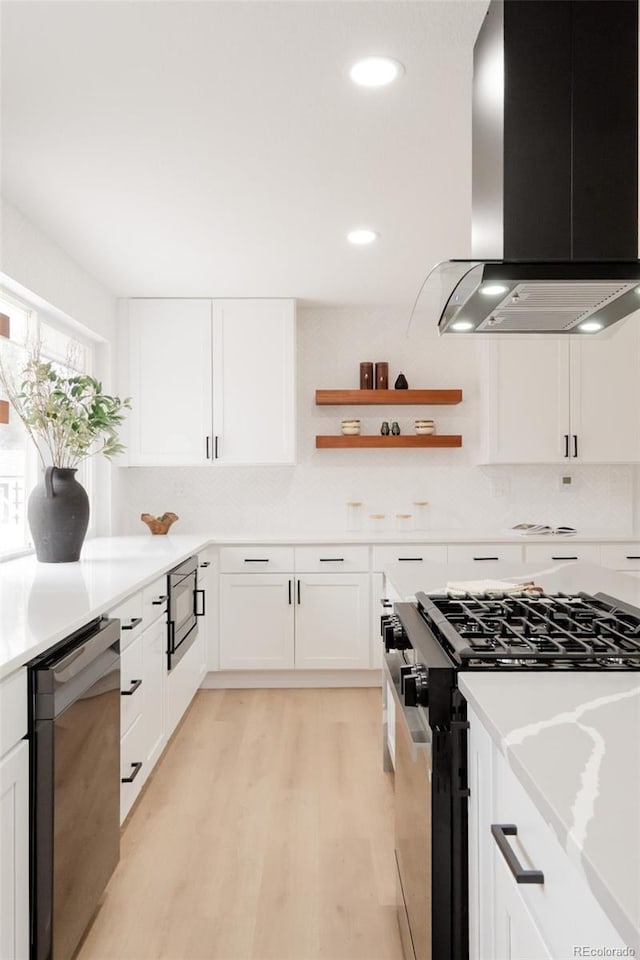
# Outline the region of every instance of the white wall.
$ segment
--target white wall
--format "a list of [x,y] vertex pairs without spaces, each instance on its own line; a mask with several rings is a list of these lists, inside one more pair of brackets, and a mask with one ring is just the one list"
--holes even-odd
[[[117,299],[7,200],[0,198],[1,210],[0,282],[17,295],[27,300],[39,309],[47,311],[73,324],[77,324],[95,340],[96,372],[110,390],[112,381],[117,312]],[[94,463],[100,494],[91,505],[97,535],[110,533],[111,517],[111,491],[112,466],[101,457],[96,457]]]
[[[173,510],[181,517],[175,532],[215,531],[264,534],[345,531],[347,500],[364,500],[366,513],[385,512],[390,530],[394,528],[396,512],[411,512],[413,500],[429,499],[432,529],[481,532],[505,530],[520,520],[571,525],[584,533],[631,534],[633,527],[633,467],[571,466],[574,483],[570,493],[558,490],[559,466],[477,467],[473,465],[480,429],[477,345],[455,338],[438,338],[434,328],[412,328],[412,339],[406,339],[407,313],[398,310],[330,309],[298,309],[298,465],[291,467],[236,468],[118,468],[118,496],[115,505],[115,533],[143,533],[139,513]],[[400,369],[412,387],[462,387],[465,401],[459,406],[429,408],[440,433],[462,433],[463,449],[315,450],[315,434],[337,433],[344,408],[314,406],[315,388],[358,387],[358,365],[361,360],[388,360],[392,383]],[[361,407],[359,413],[365,433],[379,428],[380,421],[397,419],[404,431],[412,432],[412,418],[425,414],[423,407]],[[491,496],[492,478],[507,479],[510,493],[497,497]]]

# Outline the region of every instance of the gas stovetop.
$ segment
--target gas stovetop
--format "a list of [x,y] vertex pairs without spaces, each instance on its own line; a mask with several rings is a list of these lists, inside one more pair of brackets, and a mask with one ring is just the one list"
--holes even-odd
[[640,669],[640,610],[606,595],[525,593],[480,597],[473,595],[430,596],[417,593],[418,612],[438,641],[458,665],[466,669],[480,667],[516,669]]

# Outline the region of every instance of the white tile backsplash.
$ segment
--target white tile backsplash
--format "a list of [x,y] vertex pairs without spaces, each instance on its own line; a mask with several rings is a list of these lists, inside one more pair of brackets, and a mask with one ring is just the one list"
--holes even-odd
[[[434,329],[415,331],[409,340],[405,336],[408,316],[401,309],[298,309],[298,463],[291,467],[244,467],[118,468],[114,484],[114,534],[142,533],[141,512],[175,511],[181,518],[176,528],[181,534],[209,530],[270,536],[283,533],[346,532],[346,501],[362,500],[366,514],[384,512],[388,530],[394,530],[396,512],[411,512],[414,500],[429,500],[429,528],[475,533],[502,532],[520,521],[570,525],[585,533],[625,536],[634,532],[634,502],[638,494],[637,470],[628,466],[571,466],[571,488],[560,490],[561,466],[473,466],[481,426],[478,390],[478,363],[474,343],[438,337]],[[463,388],[464,403],[450,407],[315,407],[315,388],[358,388],[359,362],[365,360],[390,362],[390,387],[401,370],[412,387]],[[377,429],[382,420],[397,420],[409,432],[415,416],[433,416],[439,433],[462,433],[463,449],[315,450],[316,433],[337,433],[346,410],[363,421],[363,432]]]

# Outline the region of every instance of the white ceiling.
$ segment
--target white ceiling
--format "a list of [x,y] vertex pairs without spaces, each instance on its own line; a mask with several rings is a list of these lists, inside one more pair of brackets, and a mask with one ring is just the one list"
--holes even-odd
[[[293,296],[312,304],[410,304],[429,267],[438,260],[470,252],[470,114],[472,49],[488,0],[304,2],[176,0],[2,2],[2,73],[3,195],[117,296]],[[392,87],[374,90],[354,87],[346,71],[355,58],[374,53],[392,55],[405,65],[406,75]],[[374,247],[351,248],[344,233],[356,226],[370,226],[382,235]]]

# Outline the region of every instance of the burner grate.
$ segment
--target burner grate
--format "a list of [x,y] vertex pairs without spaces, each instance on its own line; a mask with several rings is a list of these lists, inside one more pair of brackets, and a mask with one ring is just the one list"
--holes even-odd
[[418,594],[418,610],[442,645],[464,666],[493,665],[515,667],[527,666],[577,668],[606,667],[640,669],[640,612],[604,595],[591,596],[587,594],[523,594],[485,597],[471,595],[434,597]]

